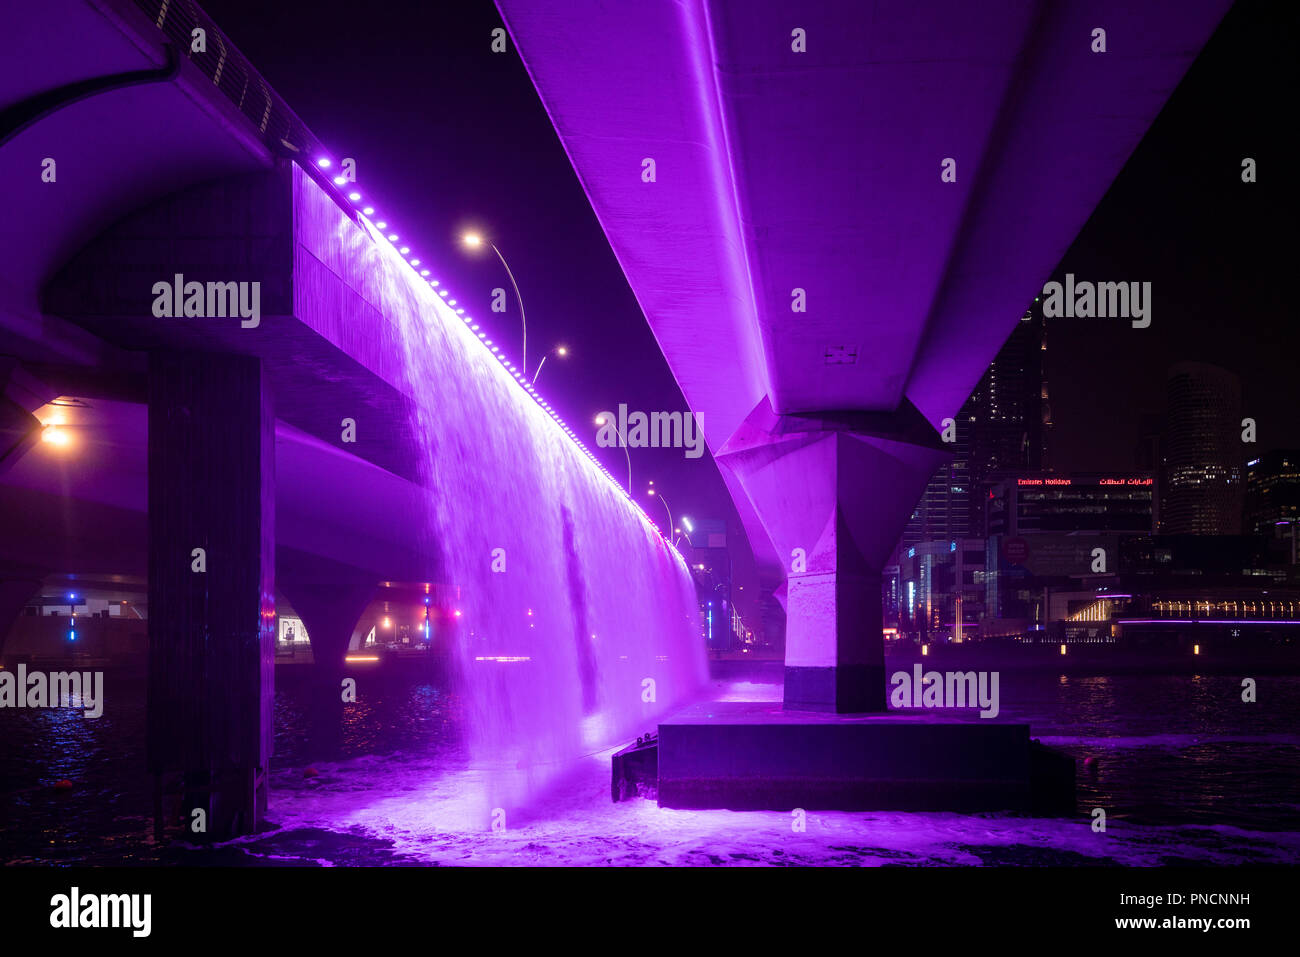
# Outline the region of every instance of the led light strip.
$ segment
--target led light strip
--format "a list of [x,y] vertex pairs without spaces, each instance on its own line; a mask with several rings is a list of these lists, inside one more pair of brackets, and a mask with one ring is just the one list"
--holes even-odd
[[[629,490],[616,480],[607,469],[524,376],[505,356],[474,320],[466,314],[464,308],[456,308],[457,302],[437,279],[428,278],[430,270],[422,267],[420,258],[410,258],[411,249],[406,245],[398,246],[400,235],[391,230],[387,221],[370,219],[376,212],[371,205],[363,204],[361,191],[353,189],[343,192],[349,181],[341,175],[329,177],[336,189],[337,201],[341,207],[344,199],[351,203],[353,211],[366,217],[376,233],[388,241],[420,279],[428,284],[455,312],[477,337],[480,344],[492,354],[518,383],[564,432],[568,437],[637,511],[644,522],[649,524],[661,537],[672,551],[685,561],[669,534],[662,532]],[[315,161],[319,170],[327,170],[333,165],[331,159],[322,156]]]

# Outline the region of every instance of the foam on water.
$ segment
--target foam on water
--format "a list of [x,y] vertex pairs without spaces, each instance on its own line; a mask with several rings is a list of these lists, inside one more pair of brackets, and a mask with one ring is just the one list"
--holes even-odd
[[285,837],[299,831],[361,834],[391,844],[390,861],[480,865],[809,865],[1117,864],[1155,866],[1171,863],[1220,864],[1291,864],[1300,858],[1300,835],[1221,824],[1149,825],[1114,818],[1107,834],[1094,833],[1086,808],[1069,819],[988,813],[807,811],[804,831],[792,827],[792,814],[778,811],[672,810],[642,799],[613,804],[609,797],[609,751],[580,759],[500,831],[464,826],[483,783],[481,770],[455,769],[420,755],[392,755],[382,760],[358,759],[321,767],[322,776],[307,783],[289,773],[276,776],[276,816]]
[[[362,835],[388,844],[390,860],[427,863],[581,865],[928,865],[1015,864],[1044,865],[1293,864],[1300,859],[1300,834],[1293,828],[1294,805],[1278,803],[1276,795],[1292,795],[1298,736],[1281,729],[1287,722],[1264,715],[1238,735],[1205,731],[1233,712],[1228,696],[1184,731],[1144,735],[1114,734],[1148,716],[1150,689],[1139,681],[1124,679],[1070,685],[1060,703],[1063,714],[1089,710],[1101,683],[1110,689],[1103,698],[1121,703],[1091,735],[1043,735],[1075,758],[1101,755],[1100,775],[1080,772],[1078,812],[1060,819],[1010,813],[870,812],[808,811],[801,831],[786,811],[669,810],[645,799],[614,803],[609,798],[609,751],[580,759],[499,832],[467,825],[463,810],[482,786],[484,770],[434,755],[410,753],[356,759],[322,767],[321,777],[307,781],[289,771],[275,776],[276,816],[285,837],[319,830]],[[709,698],[720,701],[779,701],[781,685],[739,680],[709,682]],[[1059,692],[1055,678],[1047,676],[1024,688],[1027,701],[1008,704],[1008,719],[1023,720],[1017,706],[1039,707],[1042,697]],[[1300,689],[1300,680],[1288,679],[1273,691],[1285,703]],[[1103,834],[1092,829],[1094,807],[1107,808],[1109,825]]]

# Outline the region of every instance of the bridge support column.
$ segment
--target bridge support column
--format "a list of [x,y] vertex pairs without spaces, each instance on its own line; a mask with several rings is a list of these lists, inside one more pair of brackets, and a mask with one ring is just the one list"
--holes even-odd
[[309,682],[308,751],[315,760],[335,757],[340,750],[343,712],[342,682],[345,672],[345,657],[361,616],[374,597],[376,583],[370,575],[359,571],[355,573],[338,572],[318,576],[311,582],[281,580],[280,587],[303,622],[310,640],[313,660]]
[[[161,782],[179,773],[182,784],[181,811],[190,838],[224,839],[256,830],[267,805],[266,773],[272,746],[272,704],[274,673],[274,417],[260,360],[252,357],[198,353],[152,353],[149,368],[148,468],[149,570],[149,763],[157,781],[156,804],[161,825]],[[195,822],[206,816],[206,832],[194,831]]]
[[23,573],[0,568],[0,661],[2,661],[4,648],[7,636],[14,626],[23,609],[41,587],[41,579],[34,571]]
[[880,573],[931,473],[948,457],[934,432],[910,406],[895,413],[825,413],[807,416],[777,415],[765,399],[720,450],[716,460],[736,476],[782,558],[787,570],[785,680],[784,704],[787,709],[846,713],[886,711],[887,684],[883,651]]

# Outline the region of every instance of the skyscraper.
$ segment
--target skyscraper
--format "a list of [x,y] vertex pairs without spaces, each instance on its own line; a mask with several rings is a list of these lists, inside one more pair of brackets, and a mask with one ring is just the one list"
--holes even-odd
[[900,544],[905,550],[922,542],[984,536],[984,499],[988,490],[1006,471],[1034,472],[1047,469],[1047,437],[1052,423],[1044,370],[1046,331],[1038,299],[1022,318],[955,418],[957,439],[950,446],[954,458],[934,473],[906,528]]
[[973,497],[969,475],[971,455],[971,433],[976,413],[969,399],[956,417],[955,441],[949,445],[953,457],[932,475],[906,526],[901,543],[903,550],[923,542],[969,537],[973,506],[979,504]]
[[1036,471],[1048,469],[1047,440],[1051,420],[1044,366],[1046,347],[1046,328],[1037,299],[1032,309],[1023,317],[977,386],[969,402],[974,418],[971,424],[971,482],[983,491],[993,479],[994,473],[1012,471]]
[[1272,450],[1248,462],[1245,471],[1245,526],[1243,531],[1249,534],[1264,534],[1272,536],[1278,534],[1279,526],[1291,526],[1300,524],[1300,450]]
[[1160,529],[1163,534],[1231,535],[1241,533],[1244,448],[1241,438],[1241,382],[1235,374],[1206,363],[1183,362],[1170,367],[1167,376],[1167,412],[1164,435],[1161,444],[1162,466]]

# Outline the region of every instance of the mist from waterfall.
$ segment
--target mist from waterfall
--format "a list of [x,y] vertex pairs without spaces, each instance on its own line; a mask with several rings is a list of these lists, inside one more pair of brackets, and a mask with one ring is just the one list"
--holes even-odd
[[658,717],[696,692],[708,678],[695,591],[686,565],[626,494],[572,440],[470,328],[382,239],[376,239],[382,265],[384,313],[397,323],[425,481],[430,490],[427,530],[442,563],[438,580],[460,588],[453,639],[472,765],[485,772],[481,814],[520,806],[580,757],[625,742],[653,728]]

